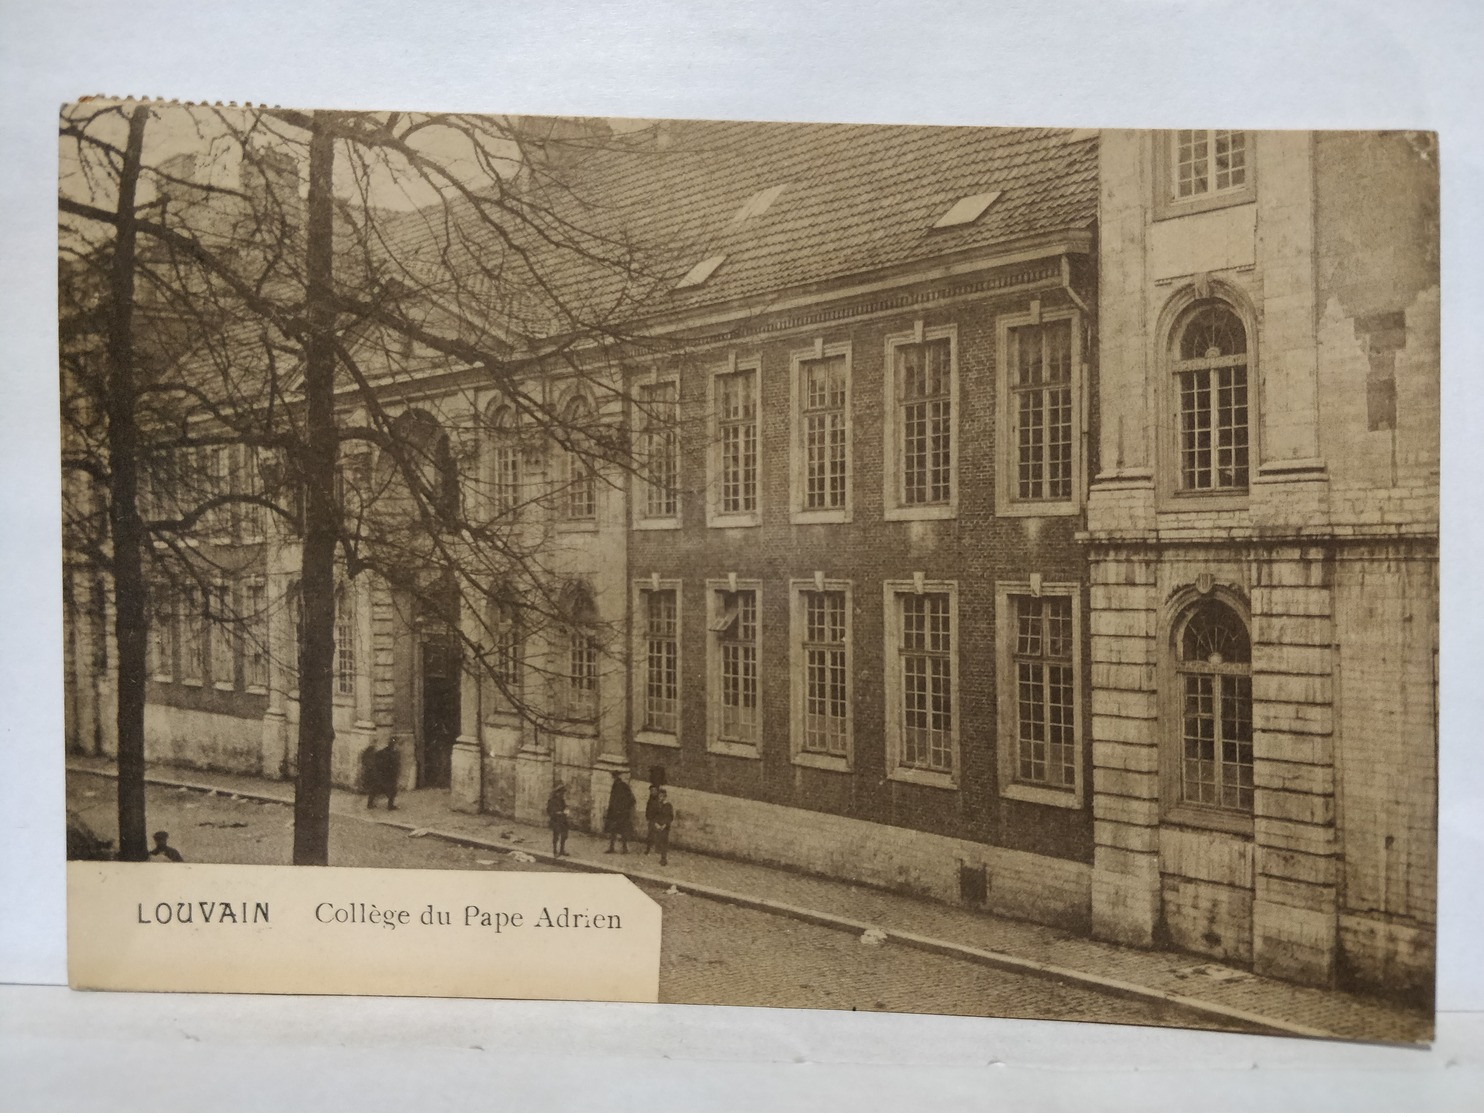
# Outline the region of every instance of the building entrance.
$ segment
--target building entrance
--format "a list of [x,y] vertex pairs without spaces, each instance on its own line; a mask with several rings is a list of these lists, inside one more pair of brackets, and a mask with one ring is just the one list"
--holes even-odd
[[460,726],[460,659],[457,638],[447,634],[425,634],[420,641],[420,743],[418,769],[418,787],[446,788],[450,787],[451,753]]

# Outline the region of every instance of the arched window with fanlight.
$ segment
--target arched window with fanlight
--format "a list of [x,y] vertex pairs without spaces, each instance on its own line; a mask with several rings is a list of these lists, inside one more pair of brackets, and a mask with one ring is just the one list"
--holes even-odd
[[1174,635],[1181,708],[1181,741],[1180,800],[1183,804],[1251,813],[1253,802],[1251,647],[1247,625],[1234,607],[1216,597],[1207,597],[1187,611],[1177,624]]
[[1230,306],[1218,300],[1207,300],[1197,304],[1182,320],[1174,340],[1173,364],[1178,412],[1179,487],[1186,492],[1242,492],[1248,488],[1250,438],[1248,337],[1243,322]]
[[488,476],[493,508],[497,514],[506,515],[518,509],[521,503],[522,477],[522,451],[517,415],[512,407],[500,406],[491,414],[489,449],[487,460]]

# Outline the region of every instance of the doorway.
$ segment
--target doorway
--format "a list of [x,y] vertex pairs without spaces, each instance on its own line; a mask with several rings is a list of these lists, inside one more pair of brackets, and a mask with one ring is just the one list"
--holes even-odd
[[420,751],[418,767],[418,787],[449,788],[452,749],[460,728],[460,655],[457,637],[444,633],[427,633],[422,636],[419,647],[420,671]]

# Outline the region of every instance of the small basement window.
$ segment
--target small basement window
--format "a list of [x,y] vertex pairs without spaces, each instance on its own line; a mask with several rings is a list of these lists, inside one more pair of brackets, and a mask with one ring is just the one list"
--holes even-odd
[[694,266],[675,286],[675,290],[697,287],[705,283],[726,258],[724,254],[706,258]]
[[976,221],[1003,193],[999,189],[966,196],[957,202],[934,223],[933,228],[946,228],[970,224]]

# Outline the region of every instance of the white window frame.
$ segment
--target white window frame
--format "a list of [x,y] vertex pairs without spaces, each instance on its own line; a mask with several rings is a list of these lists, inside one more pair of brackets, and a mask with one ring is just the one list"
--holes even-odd
[[[1081,315],[1074,307],[1042,309],[1034,305],[1029,311],[999,317],[997,325],[997,443],[1000,448],[996,470],[996,514],[1007,516],[1041,516],[1074,515],[1080,510],[1084,494],[1084,396],[1087,390],[1083,361]],[[1019,496],[1019,412],[1014,363],[1015,354],[1014,331],[1026,327],[1041,326],[1062,321],[1069,322],[1071,378],[1071,492],[1068,498],[1023,498]]]
[[[563,531],[597,531],[602,518],[601,477],[596,464],[585,459],[580,453],[559,444],[554,444],[560,475],[557,479],[557,524]],[[594,425],[598,423],[600,414],[597,402],[585,392],[578,390],[572,392],[562,403],[560,413],[562,423],[570,423],[574,418],[570,413],[580,399],[586,410],[587,421]],[[586,470],[586,482],[591,488],[591,514],[572,516],[573,500],[576,490],[578,470]],[[569,443],[581,441],[582,436],[574,436],[569,426],[567,433]]]
[[[849,523],[853,517],[854,462],[853,449],[852,347],[849,341],[826,344],[822,338],[817,338],[812,348],[793,352],[790,356],[790,406],[791,424],[790,453],[790,518],[793,523]],[[813,361],[844,358],[844,399],[843,403],[844,461],[844,502],[839,508],[810,509],[806,507],[807,491],[807,453],[803,377],[806,366]]]
[[[204,683],[209,665],[209,657],[206,608],[198,585],[192,584],[186,586],[180,598],[181,604],[178,614],[180,621],[178,626],[179,636],[180,682],[185,685],[201,687]],[[188,652],[194,646],[197,660],[195,673],[191,673]]]
[[[890,335],[885,339],[884,398],[883,516],[888,521],[953,519],[957,517],[960,493],[959,475],[962,446],[959,435],[960,423],[960,387],[958,329],[954,323],[929,328],[919,319],[911,331]],[[902,417],[895,358],[897,349],[902,347],[947,338],[950,347],[949,422],[950,453],[948,501],[935,504],[908,504],[903,499],[905,472],[902,456],[903,446]]]
[[[951,790],[960,787],[961,767],[961,717],[960,622],[958,606],[958,584],[957,580],[935,581],[915,580],[883,582],[884,658],[884,719],[888,779]],[[905,745],[903,719],[905,701],[904,686],[900,667],[903,630],[900,601],[904,597],[920,594],[947,594],[950,622],[950,738],[951,768],[947,771],[908,767],[903,762]]]
[[179,596],[170,584],[162,581],[151,586],[150,615],[150,675],[155,682],[174,682],[179,638]]
[[[1082,586],[1076,582],[1049,582],[1036,585],[1028,581],[1002,581],[996,583],[996,635],[998,731],[997,762],[1001,797],[1067,808],[1080,808],[1085,802],[1086,718],[1082,663]],[[1014,598],[1070,598],[1072,654],[1074,781],[1071,787],[1023,782],[1019,775],[1019,696],[1016,664],[1017,630]]]
[[[764,681],[762,640],[764,600],[761,581],[755,580],[710,579],[706,583],[707,732],[706,746],[709,752],[730,756],[759,759],[765,730],[764,711]],[[719,635],[714,628],[721,619],[718,613],[719,595],[733,590],[754,592],[758,619],[755,640],[757,733],[755,742],[724,740],[721,735],[722,705],[721,655]]]
[[[763,510],[763,463],[761,394],[762,364],[757,357],[742,359],[733,354],[726,365],[713,369],[708,378],[708,409],[707,526],[719,528],[736,527],[755,527],[761,525]],[[752,374],[754,419],[754,448],[757,464],[755,509],[749,511],[727,512],[722,510],[722,452],[718,396],[718,382],[720,377],[744,372]]]
[[636,472],[631,488],[633,505],[632,526],[638,530],[673,530],[682,526],[683,494],[680,481],[682,462],[679,422],[681,403],[681,384],[678,374],[649,374],[635,382],[636,397],[642,389],[671,384],[675,391],[674,471],[674,491],[675,510],[673,515],[653,516],[648,513],[648,498],[653,485],[646,474],[649,460],[647,441],[647,415],[635,407],[634,437],[643,447],[641,454],[645,472]]
[[[790,735],[792,759],[796,765],[845,772],[853,771],[855,758],[853,624],[853,584],[848,580],[799,580],[790,580]],[[836,592],[844,594],[844,652],[846,699],[845,711],[845,753],[840,755],[809,751],[804,747],[807,694],[806,659],[806,637],[807,633],[806,594],[815,592]]]
[[[560,630],[560,638],[556,641],[558,658],[556,679],[559,689],[558,718],[574,725],[596,727],[600,719],[602,707],[602,674],[601,649],[595,632],[591,627],[582,625],[564,625]],[[572,672],[574,656],[578,649],[578,641],[585,641],[592,661],[591,709],[578,709],[577,697],[580,692],[574,681],[579,677]]]
[[[356,698],[358,687],[359,658],[357,643],[359,627],[359,605],[354,584],[348,580],[341,579],[337,582],[335,594],[334,625],[335,649],[332,693],[335,704],[352,704]],[[349,642],[342,641],[342,631],[349,630]],[[344,688],[348,662],[349,690]],[[342,616],[342,604],[346,611]]]
[[[256,694],[267,693],[270,679],[270,652],[268,644],[268,602],[266,578],[260,575],[248,578],[244,584],[243,622],[244,626],[243,653],[244,690]],[[254,663],[260,666],[260,672],[254,668]]]
[[[681,579],[644,579],[634,581],[634,607],[635,613],[633,657],[633,705],[634,715],[633,738],[640,743],[680,748],[680,728],[684,715],[684,604]],[[677,724],[674,732],[650,728],[645,725],[647,691],[649,675],[647,618],[648,594],[668,591],[675,593],[676,613],[676,682]]]
[[[218,615],[208,626],[208,658],[213,689],[231,691],[236,690],[236,638],[231,626],[230,614],[234,613],[232,588],[226,580],[219,580],[212,583],[211,596],[214,600],[214,610]],[[219,668],[226,668],[226,678],[219,674]],[[224,655],[226,663],[220,662]]]
[[1218,189],[1214,186],[1214,169],[1210,171],[1211,186],[1204,192],[1183,197],[1178,196],[1178,178],[1179,132],[1185,130],[1166,130],[1155,133],[1153,151],[1155,199],[1154,219],[1176,217],[1251,202],[1256,198],[1256,150],[1258,133],[1252,130],[1240,129],[1225,130],[1195,129],[1206,133],[1208,168],[1214,161],[1215,131],[1239,131],[1244,133],[1245,182],[1237,186]]

